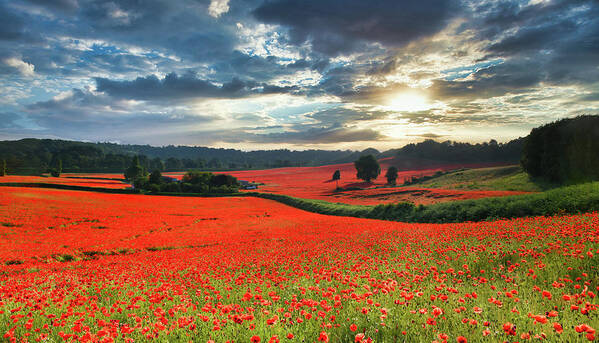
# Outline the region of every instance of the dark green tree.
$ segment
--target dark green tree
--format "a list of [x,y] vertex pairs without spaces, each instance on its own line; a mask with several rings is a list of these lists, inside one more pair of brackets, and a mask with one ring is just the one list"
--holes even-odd
[[3,158],[0,166],[0,176],[5,176],[6,174],[6,160],[4,159]]
[[523,168],[530,176],[543,178],[556,183],[574,183],[599,180],[599,122],[599,116],[588,115],[574,118],[564,119],[532,129],[530,134],[526,137],[522,153],[521,164]]
[[162,183],[162,175],[160,171],[161,170],[155,170],[150,174],[149,178],[149,182],[153,184],[158,184]]
[[394,166],[392,166],[388,168],[385,176],[387,180],[388,184],[395,185],[398,175],[398,169]]
[[193,171],[188,171],[182,178],[182,182],[184,183],[195,184],[202,184],[209,185],[213,176],[213,174],[209,172],[204,172],[192,170]]
[[156,157],[157,158],[152,159],[149,161],[149,165],[150,169],[154,170],[163,171],[165,170],[165,165],[163,161],[160,158]]
[[142,166],[140,164],[139,157],[135,156],[132,160],[130,167],[126,169],[126,170],[124,174],[125,179],[132,181],[144,177],[144,170]]
[[175,157],[171,157],[167,159],[165,165],[166,170],[173,171],[179,171],[183,169],[183,165],[180,159],[174,158]]
[[52,163],[51,167],[49,171],[52,176],[55,177],[59,177],[62,172],[62,159],[59,157],[55,157],[52,162]]
[[357,178],[369,182],[374,179],[378,177],[380,173],[380,166],[376,158],[372,155],[363,155],[356,161],[354,163],[357,173]]
[[238,186],[238,182],[236,178],[231,175],[227,174],[216,174],[218,175],[213,175],[211,182],[212,185],[217,187],[222,186]]
[[333,173],[332,180],[336,181],[336,188],[340,188],[338,186],[338,180],[340,180],[340,170],[337,170]]

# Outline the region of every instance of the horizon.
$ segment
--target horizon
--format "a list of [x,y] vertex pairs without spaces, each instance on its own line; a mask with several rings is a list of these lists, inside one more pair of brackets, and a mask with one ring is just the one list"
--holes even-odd
[[429,139],[472,143],[505,142],[528,135],[532,128],[563,118],[599,114],[599,3],[591,0],[470,1],[428,0],[415,3],[409,1],[259,0],[151,0],[141,5],[133,1],[55,0],[0,0],[0,116],[0,141],[33,138],[159,146],[173,145],[233,149],[245,151],[288,149],[293,150],[388,150]]
[[465,144],[470,144],[474,145],[479,144],[489,143],[494,140],[500,145],[509,143],[515,140],[524,138],[526,137],[519,137],[512,140],[504,141],[499,141],[492,138],[487,141],[479,142],[466,142],[450,140],[442,140],[431,138],[426,138],[416,142],[411,142],[400,146],[382,150],[371,147],[366,147],[362,149],[314,149],[310,148],[302,149],[287,149],[289,148],[247,150],[235,148],[215,147],[196,145],[174,145],[176,144],[164,145],[138,144],[131,144],[118,142],[100,141],[91,141],[75,140],[56,138],[47,138],[25,137],[16,139],[0,140],[0,142],[13,142],[32,139],[37,140],[42,140],[47,139],[61,141],[65,141],[77,143],[100,144],[112,144],[124,146],[148,146],[154,148],[178,147],[187,148],[225,149],[236,150],[247,153],[262,151],[269,151],[288,150],[291,152],[297,152],[313,150],[332,151],[341,151],[362,152],[373,149],[378,151],[378,153],[384,153],[393,150],[399,150],[410,144],[418,144],[427,141],[433,141],[437,143],[443,143],[447,142]]

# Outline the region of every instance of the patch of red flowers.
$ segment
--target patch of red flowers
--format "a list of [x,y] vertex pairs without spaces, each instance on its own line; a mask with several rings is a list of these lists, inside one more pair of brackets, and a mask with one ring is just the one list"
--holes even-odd
[[596,338],[597,318],[599,219],[598,213],[474,223],[436,224],[412,224],[320,215],[302,211],[269,200],[249,198],[203,198],[107,194],[43,189],[2,187],[0,191],[0,333],[7,342],[59,341],[74,342],[146,341],[253,342],[302,341],[358,342],[429,341],[507,341],[541,339],[548,341],[592,341]]

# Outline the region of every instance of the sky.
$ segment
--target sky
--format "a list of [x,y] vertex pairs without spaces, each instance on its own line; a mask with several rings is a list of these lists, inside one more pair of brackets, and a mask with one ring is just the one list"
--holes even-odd
[[0,140],[32,137],[135,144],[212,146],[246,150],[267,149],[390,149],[426,139],[479,142],[495,139],[502,143],[528,134],[533,127],[563,118],[586,114],[599,114],[599,1],[566,0],[480,0],[135,0],[111,1],[79,0],[0,0]]

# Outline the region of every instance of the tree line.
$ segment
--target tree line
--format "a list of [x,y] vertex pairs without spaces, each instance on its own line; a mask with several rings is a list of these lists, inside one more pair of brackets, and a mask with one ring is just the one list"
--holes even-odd
[[248,152],[232,149],[221,149],[201,147],[176,146],[154,147],[147,145],[123,145],[111,143],[95,143],[31,138],[14,141],[0,141],[0,158],[6,161],[6,169],[8,173],[37,175],[54,170],[64,172],[123,172],[131,163],[134,157],[139,155],[139,163],[147,170],[173,171],[196,170],[204,170],[219,171],[308,166],[353,162],[363,155],[372,155],[378,158],[394,156],[406,159],[422,159],[452,162],[492,161],[517,163],[520,158],[521,140],[516,140],[503,144],[493,141],[477,144],[448,142],[437,142],[430,140],[383,152],[371,148],[361,151],[339,150],[335,151],[319,150],[293,151],[285,149],[252,151]]
[[564,183],[577,183],[595,180],[599,180],[599,116],[584,115],[573,118],[559,120],[533,129],[526,140],[523,149],[521,164],[524,170],[534,177],[540,177],[553,182]]

